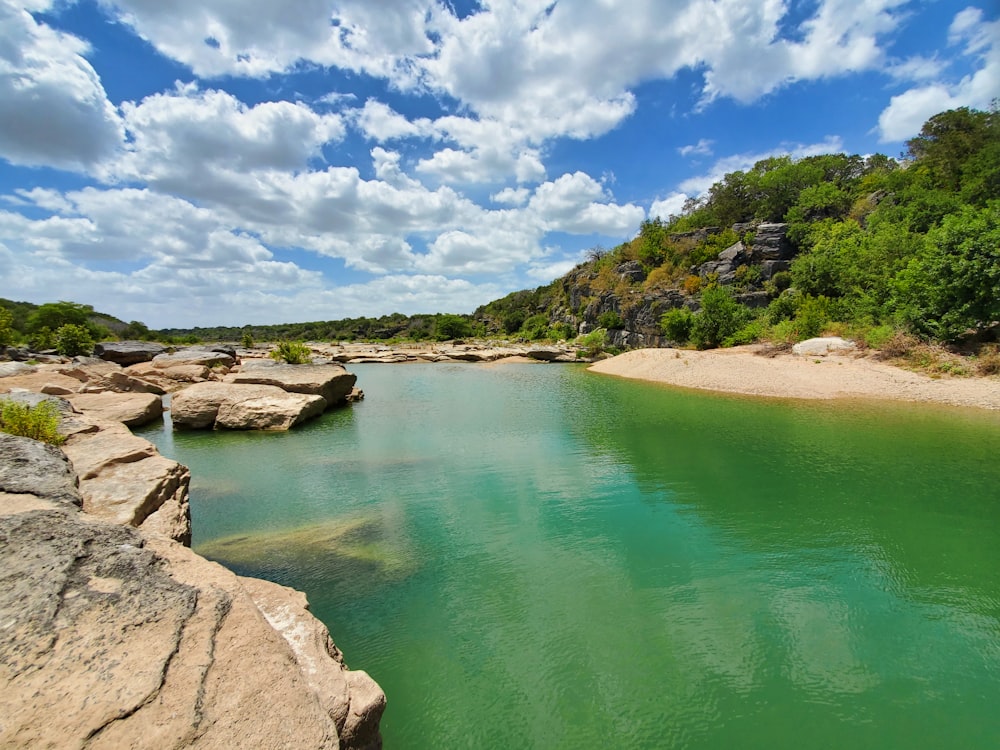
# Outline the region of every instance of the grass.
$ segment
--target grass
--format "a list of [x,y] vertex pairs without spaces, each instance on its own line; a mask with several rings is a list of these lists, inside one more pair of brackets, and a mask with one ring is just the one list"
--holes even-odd
[[43,401],[34,406],[23,404],[9,400],[3,400],[0,404],[0,431],[10,434],[29,438],[57,446],[65,442],[66,437],[58,433],[58,429],[61,419],[57,406],[51,401]]

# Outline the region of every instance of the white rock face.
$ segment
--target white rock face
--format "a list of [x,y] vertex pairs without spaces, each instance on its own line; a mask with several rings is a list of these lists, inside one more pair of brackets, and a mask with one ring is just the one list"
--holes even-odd
[[197,428],[209,428],[216,426],[232,429],[286,430],[298,423],[323,412],[328,404],[321,396],[287,392],[276,386],[211,382],[194,383],[174,396],[170,405],[174,426]]
[[799,342],[793,346],[793,353],[802,356],[824,356],[828,354],[841,354],[853,352],[858,348],[854,342],[838,337],[818,337]]

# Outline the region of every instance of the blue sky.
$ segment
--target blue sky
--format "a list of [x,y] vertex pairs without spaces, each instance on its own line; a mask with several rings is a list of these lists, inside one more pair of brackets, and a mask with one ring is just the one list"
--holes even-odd
[[0,0],[0,297],[37,302],[71,300],[154,327],[292,322],[404,312],[465,312],[509,292],[546,283],[577,264],[592,246],[613,246],[633,236],[644,219],[673,213],[721,176],[769,155],[838,152],[899,155],[929,115],[955,106],[987,107],[1000,93],[1000,24],[996,0],[973,3],[915,0],[410,0]]

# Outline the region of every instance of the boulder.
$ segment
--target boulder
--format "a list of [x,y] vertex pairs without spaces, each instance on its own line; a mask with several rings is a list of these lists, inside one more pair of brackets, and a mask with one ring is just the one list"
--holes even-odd
[[248,747],[373,748],[381,745],[377,727],[385,697],[364,673],[349,673],[335,647],[324,648],[325,627],[309,618],[302,598],[258,593],[270,606],[266,617],[242,578],[166,539],[146,539],[137,530],[103,523],[68,510],[37,510],[0,517],[0,653],[0,747]]
[[257,429],[284,430],[324,411],[328,403],[320,396],[286,392],[277,386],[267,385],[209,382],[195,384],[174,395],[170,407],[173,424],[180,427],[199,428],[211,428],[217,425],[231,429]]
[[184,349],[170,354],[160,354],[152,359],[154,366],[160,369],[165,369],[175,367],[179,365],[198,365],[210,368],[220,366],[228,368],[235,364],[235,357],[225,352],[208,351],[201,349]]
[[788,224],[782,223],[763,223],[757,226],[754,234],[751,257],[753,262],[760,262],[766,260],[791,260],[795,253],[795,248],[786,238]]
[[238,430],[261,430],[284,431],[306,420],[321,415],[328,404],[321,396],[289,393],[277,389],[280,395],[268,395],[245,398],[238,397],[229,399],[220,405],[216,418],[215,427]]
[[102,392],[71,395],[68,399],[78,411],[92,415],[101,419],[121,422],[129,426],[140,426],[162,418],[163,406],[160,397],[151,393],[128,393]]
[[19,508],[31,508],[78,507],[82,505],[82,499],[78,489],[78,480],[72,466],[63,452],[56,447],[29,438],[0,433],[0,514],[13,511],[15,505]]
[[156,343],[141,341],[121,341],[117,342],[101,342],[96,344],[94,348],[94,355],[99,358],[122,366],[126,366],[142,362],[146,362],[167,351],[167,347]]
[[159,454],[151,443],[134,435],[121,423],[97,420],[84,415],[97,429],[91,432],[82,432],[69,438],[63,449],[79,477],[79,490],[87,513],[113,523],[146,528],[147,519],[157,515],[150,528],[185,544],[190,543],[190,515],[188,501],[190,473],[186,467]]
[[0,378],[4,378],[17,375],[23,375],[36,372],[37,367],[21,362],[13,361],[8,362],[0,362]]
[[238,384],[258,384],[275,386],[289,392],[322,396],[328,407],[345,401],[357,381],[356,375],[349,372],[339,364],[313,365],[291,365],[285,364],[261,365],[244,363],[239,372],[230,374],[225,380]]
[[792,348],[794,354],[804,356],[824,356],[828,354],[849,353],[857,350],[857,345],[852,341],[846,340],[840,337],[817,337],[796,343]]

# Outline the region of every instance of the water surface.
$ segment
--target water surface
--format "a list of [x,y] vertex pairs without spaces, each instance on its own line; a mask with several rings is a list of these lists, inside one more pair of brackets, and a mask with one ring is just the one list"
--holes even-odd
[[705,394],[598,376],[572,365],[438,365],[354,366],[367,399],[286,434],[144,432],[165,454],[191,466],[194,549],[239,571],[303,589],[353,666],[369,671],[389,695],[383,730],[387,748],[802,748],[997,748],[1000,736],[1000,415],[966,410],[892,404],[770,401]]

